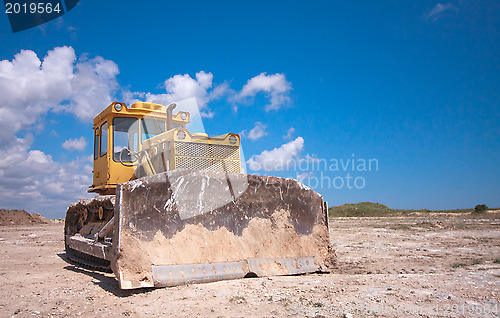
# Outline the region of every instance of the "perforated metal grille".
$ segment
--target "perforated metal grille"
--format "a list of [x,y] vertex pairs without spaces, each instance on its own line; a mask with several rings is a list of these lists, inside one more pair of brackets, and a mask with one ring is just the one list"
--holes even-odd
[[239,160],[229,160],[215,159],[214,168],[215,166],[216,171],[224,171],[229,172],[240,173],[241,169],[241,165]]
[[204,170],[208,168],[212,165],[212,159],[206,158],[198,158],[184,157],[176,156],[175,158],[175,162],[176,168],[183,168],[199,170]]
[[238,173],[240,172],[240,164],[239,160],[228,160],[207,158],[193,157],[179,156],[175,156],[175,164],[176,168],[182,168],[198,170],[222,171]]
[[179,156],[205,157],[212,158],[232,159],[239,160],[239,146],[219,145],[198,143],[180,142],[175,142],[175,154]]
[[220,145],[199,143],[181,142],[174,142],[175,152],[175,168],[183,168],[201,170],[222,171],[240,173],[241,170],[240,165],[239,146]]
[[211,145],[211,150],[213,154],[213,157],[217,158],[238,159],[239,161],[239,148],[238,146],[218,145]]

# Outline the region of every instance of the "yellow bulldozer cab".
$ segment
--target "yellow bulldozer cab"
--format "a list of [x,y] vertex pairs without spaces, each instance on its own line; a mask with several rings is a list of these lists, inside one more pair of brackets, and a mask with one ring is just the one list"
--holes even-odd
[[236,134],[227,134],[209,138],[205,133],[190,133],[185,126],[190,123],[190,113],[181,111],[171,115],[171,129],[168,129],[168,112],[165,106],[153,103],[137,102],[128,107],[123,103],[113,102],[98,115],[94,119],[94,126],[93,183],[88,192],[95,192],[102,195],[115,194],[117,185],[143,176],[150,175],[179,168],[220,171],[241,172],[240,155],[240,137]]

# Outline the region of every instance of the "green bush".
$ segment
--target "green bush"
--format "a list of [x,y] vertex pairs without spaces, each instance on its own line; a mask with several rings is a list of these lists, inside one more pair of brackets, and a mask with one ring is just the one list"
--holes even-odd
[[488,210],[488,207],[484,204],[480,204],[482,205],[476,205],[474,209],[475,214],[476,213],[480,213],[484,212]]

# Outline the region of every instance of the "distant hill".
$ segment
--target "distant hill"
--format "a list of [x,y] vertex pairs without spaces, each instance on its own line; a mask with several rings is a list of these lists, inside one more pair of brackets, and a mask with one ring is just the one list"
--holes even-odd
[[358,203],[349,203],[338,206],[330,207],[329,210],[329,215],[333,217],[356,217],[379,216],[388,216],[394,214],[394,210],[380,203],[364,202]]
[[427,209],[415,210],[392,209],[380,203],[364,202],[358,203],[349,203],[338,206],[334,206],[329,208],[329,215],[332,217],[368,217],[391,216],[405,215],[405,214],[418,212],[423,213],[466,213],[471,212],[475,209],[465,209],[443,210],[438,210],[432,211]]
[[13,225],[20,225],[41,224],[52,223],[52,220],[47,219],[40,214],[36,213],[31,214],[23,210],[12,210],[0,209],[0,226]]

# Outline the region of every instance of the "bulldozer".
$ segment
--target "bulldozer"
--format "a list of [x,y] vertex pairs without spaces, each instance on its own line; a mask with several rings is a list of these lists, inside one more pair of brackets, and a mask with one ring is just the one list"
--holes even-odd
[[163,287],[241,278],[300,274],[327,271],[335,264],[335,254],[330,243],[327,206],[321,195],[294,179],[246,174],[242,172],[241,140],[238,134],[231,133],[210,137],[205,133],[193,133],[188,130],[191,113],[183,110],[172,112],[178,106],[175,102],[167,106],[153,103],[136,102],[128,106],[121,102],[113,102],[94,118],[93,182],[88,191],[97,194],[93,199],[83,199],[69,206],[66,215],[64,232],[66,254],[70,261],[86,268],[114,273],[121,289]]

